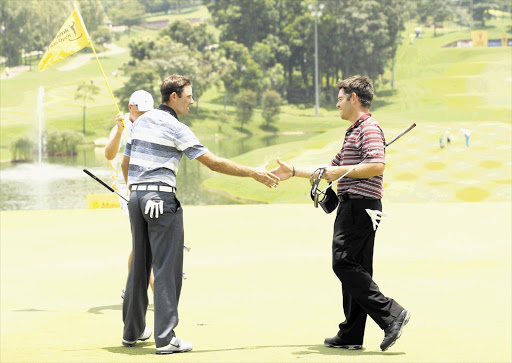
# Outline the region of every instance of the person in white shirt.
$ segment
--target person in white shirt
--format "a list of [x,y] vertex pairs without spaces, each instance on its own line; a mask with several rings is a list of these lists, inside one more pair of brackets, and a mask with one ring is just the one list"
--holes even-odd
[[[119,113],[116,118],[116,124],[111,130],[108,141],[105,147],[105,158],[111,162],[112,167],[116,172],[115,178],[116,186],[120,194],[128,196],[126,181],[121,173],[117,173],[121,168],[121,162],[124,154],[118,152],[124,148],[130,137],[133,124],[138,118],[146,112],[154,109],[154,101],[152,95],[148,92],[144,90],[136,90],[130,97],[128,105],[129,112],[125,114]],[[120,205],[125,215],[129,216],[126,202],[120,198]],[[150,282],[150,286],[154,292],[154,275],[151,271]],[[128,271],[132,261],[133,253],[131,250],[128,261]],[[121,296],[123,299],[125,289],[123,289]]]

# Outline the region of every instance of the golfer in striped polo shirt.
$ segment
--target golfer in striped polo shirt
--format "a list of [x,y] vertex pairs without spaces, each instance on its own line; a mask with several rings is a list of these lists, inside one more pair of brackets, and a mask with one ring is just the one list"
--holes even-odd
[[131,192],[128,206],[132,233],[133,257],[126,286],[123,308],[124,331],[122,343],[126,346],[134,346],[138,340],[147,340],[151,335],[151,329],[146,326],[145,317],[148,305],[147,292],[151,267],[154,272],[154,317],[156,354],[165,354],[190,351],[193,343],[182,341],[176,337],[174,330],[178,323],[178,306],[182,282],[183,254],[184,239],[182,207],[176,196],[176,178],[183,153],[191,160],[195,159],[214,171],[240,177],[251,177],[271,188],[277,186],[279,178],[262,168],[251,168],[216,156],[201,144],[190,128],[179,121],[177,116],[187,114],[193,102],[192,86],[190,80],[182,76],[174,75],[165,79],[161,86],[162,103],[157,109],[147,112],[138,118],[132,129],[131,140],[127,143],[122,164],[123,172]]
[[[339,331],[334,337],[326,338],[324,342],[327,347],[350,349],[362,349],[367,314],[384,330],[384,338],[380,347],[384,352],[400,337],[403,327],[409,320],[411,314],[394,300],[382,294],[372,277],[374,240],[376,231],[371,214],[382,212],[383,176],[385,164],[385,142],[384,135],[378,123],[369,112],[374,92],[371,80],[363,76],[353,76],[337,83],[339,91],[337,105],[342,119],[350,122],[342,148],[325,170],[322,177],[329,182],[336,180],[356,165],[361,163],[345,177],[338,180],[337,195],[341,202],[338,208],[334,228],[332,251],[333,270],[342,283],[343,305],[346,320],[339,325]],[[283,181],[294,176],[307,178],[316,173],[323,166],[299,167],[282,162],[278,159],[279,166],[271,171]]]

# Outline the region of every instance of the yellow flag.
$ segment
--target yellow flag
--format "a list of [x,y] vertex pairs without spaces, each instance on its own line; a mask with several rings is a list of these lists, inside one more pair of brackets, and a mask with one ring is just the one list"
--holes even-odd
[[486,31],[473,31],[471,32],[472,38],[472,46],[475,47],[487,47],[488,45],[488,32]]
[[90,43],[90,38],[79,12],[75,6],[73,13],[66,21],[57,34],[39,63],[38,68],[42,71],[59,61],[72,54],[82,49]]

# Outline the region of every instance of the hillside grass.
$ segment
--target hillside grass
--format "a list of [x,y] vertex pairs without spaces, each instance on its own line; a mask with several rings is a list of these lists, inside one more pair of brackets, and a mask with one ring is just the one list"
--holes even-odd
[[[395,90],[390,89],[390,72],[384,74],[384,82],[379,83],[374,101],[373,115],[381,123],[388,141],[414,121],[418,126],[412,132],[389,148],[385,178],[385,197],[397,202],[470,201],[488,201],[511,200],[510,186],[512,182],[511,144],[512,60],[510,47],[484,48],[442,48],[446,44],[458,39],[471,39],[470,30],[444,30],[445,34],[434,37],[431,29],[426,29],[422,37],[410,45],[407,35],[398,51],[395,67]],[[269,167],[276,167],[275,156],[294,165],[312,165],[327,164],[340,149],[347,126],[347,121],[338,120],[337,127],[303,142],[275,146],[250,152],[234,159],[238,162],[249,165],[259,165],[266,161],[270,162]],[[222,175],[216,175],[203,183],[205,188],[232,195],[235,199],[256,201],[266,203],[310,203],[308,182],[303,179],[283,182],[278,190],[270,190],[249,180],[237,179]],[[498,37],[510,27],[510,18],[506,24],[500,19],[497,27],[489,26],[489,39]],[[443,151],[439,146],[439,140],[449,127],[453,142]],[[460,128],[468,128],[472,133],[470,147],[466,149]],[[331,114],[337,114],[336,106],[331,104]],[[414,29],[415,24],[410,24],[405,34]]]
[[[81,99],[75,100],[76,88],[82,83],[91,81],[101,89],[92,101],[87,101],[86,114],[86,131],[84,143],[91,145],[95,139],[106,137],[114,123],[116,109],[96,61],[91,53],[81,51],[70,56],[41,72],[37,68],[38,61],[34,60],[31,69],[9,79],[2,80],[0,91],[1,126],[0,131],[0,161],[7,161],[11,159],[10,145],[21,136],[29,136],[35,141],[38,127],[37,98],[40,86],[44,87],[44,121],[46,129],[66,129],[82,132],[82,123],[83,103]],[[188,116],[182,118],[200,138],[253,135],[270,133],[261,127],[265,122],[261,115],[261,109],[256,109],[251,120],[245,123],[243,130],[236,118],[236,111],[233,105],[224,106],[224,89],[213,86],[196,101],[199,105],[199,111],[193,106]],[[303,106],[283,105],[277,127],[277,132],[322,132],[334,126],[338,121],[335,117],[331,116],[325,108],[321,109],[321,117],[312,122],[313,104]],[[128,78],[121,73],[120,67],[130,59],[128,46],[130,42],[145,39],[153,39],[158,36],[159,31],[138,26],[123,34],[115,44],[125,50],[121,53],[105,56],[99,53],[100,62],[112,91],[122,87]],[[145,19],[149,21],[167,19],[171,22],[179,19],[200,18],[210,18],[205,6],[195,8],[183,9],[181,14],[162,15]],[[90,58],[82,65],[69,71],[64,69],[75,62],[83,62],[85,56]],[[125,113],[126,107],[116,99],[119,109]]]
[[[388,168],[386,174],[386,193],[400,201],[427,200],[434,185],[441,199],[450,201],[479,200],[510,200],[510,162],[512,78],[511,47],[481,48],[443,48],[452,41],[472,38],[470,30],[447,26],[434,37],[432,29],[424,29],[422,38],[416,38],[414,44],[410,44],[408,35],[418,24],[408,23],[395,61],[395,90],[390,87],[391,73],[389,69],[383,76],[383,81],[376,81],[376,91],[372,111],[382,125],[388,139],[413,122],[418,124],[417,128],[388,151]],[[91,58],[80,67],[70,70],[61,70],[87,53],[80,51],[42,72],[38,71],[35,63],[31,70],[10,79],[2,80],[0,91],[1,124],[0,131],[0,160],[10,160],[10,144],[25,133],[35,138],[37,127],[36,101],[39,87],[45,87],[45,128],[69,129],[82,132],[82,102],[74,99],[77,85],[91,80],[100,87],[100,94],[87,104],[87,114],[85,143],[90,144],[97,138],[108,136],[116,111],[95,60]],[[322,101],[319,118],[314,116],[312,99],[308,105],[283,105],[277,126],[280,133],[300,132],[315,133],[310,140],[260,149],[235,158],[240,163],[257,166],[269,160],[274,167],[276,156],[293,163],[311,165],[328,163],[339,149],[347,123],[340,119],[335,105]],[[189,115],[183,118],[200,138],[225,137],[267,133],[260,127],[264,122],[259,108],[255,110],[252,120],[241,129],[233,105],[224,106],[224,93],[222,88],[212,87],[198,99],[199,113],[193,107]],[[269,203],[308,202],[308,183],[297,181],[287,182],[286,188],[270,191],[249,180],[217,175],[204,182],[203,187],[238,199]],[[131,39],[146,39],[158,36],[158,31],[135,26],[115,44],[126,49],[120,54],[99,57],[112,90],[121,87],[126,79],[118,69],[129,60],[128,45]],[[511,18],[499,18],[488,23],[489,39],[498,38],[506,31],[511,36]],[[449,126],[452,130],[452,139],[457,145],[441,155],[438,140]],[[455,173],[453,166],[465,162],[476,165],[471,176]],[[463,138],[458,129],[462,127],[472,129],[471,148],[465,151]],[[441,163],[444,174],[433,177],[432,163]],[[194,11],[187,10],[187,16],[194,18],[204,17],[204,9]],[[416,163],[411,163],[410,154],[418,158]],[[483,182],[476,186],[478,178],[484,178]],[[413,195],[415,190],[423,190],[417,196]],[[122,111],[126,106],[118,104]]]

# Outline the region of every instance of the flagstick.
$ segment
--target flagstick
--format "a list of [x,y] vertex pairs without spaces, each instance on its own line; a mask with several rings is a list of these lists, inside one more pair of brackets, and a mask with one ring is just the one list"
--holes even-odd
[[[104,72],[97,55],[91,39],[87,31],[84,23],[80,13],[77,8],[76,4],[74,4],[74,8],[77,13],[78,16],[82,26],[85,32],[94,55],[100,69],[109,92],[118,113],[120,113],[120,110],[115,99],[107,79]],[[126,126],[123,119],[122,121],[126,131]]]
[[[120,110],[115,99],[107,79],[93,45],[92,41],[87,33],[88,40],[96,60],[105,82],[110,95],[119,115]],[[119,190],[117,187],[117,182],[118,172],[110,160],[109,159],[109,164],[113,171],[115,175],[112,176],[113,182],[112,186],[115,190]],[[76,5],[74,5],[76,11],[85,31],[86,28],[80,13],[76,8]],[[126,125],[123,118],[122,121],[124,127],[123,132],[124,135],[127,140],[129,139],[127,133],[126,129]]]
[[[91,47],[99,67],[104,79],[111,97],[113,101],[118,113],[120,113],[120,110],[115,99],[111,89],[104,72],[100,63],[94,47],[92,41],[90,41],[90,45]],[[123,126],[126,127],[124,120],[122,118]]]

